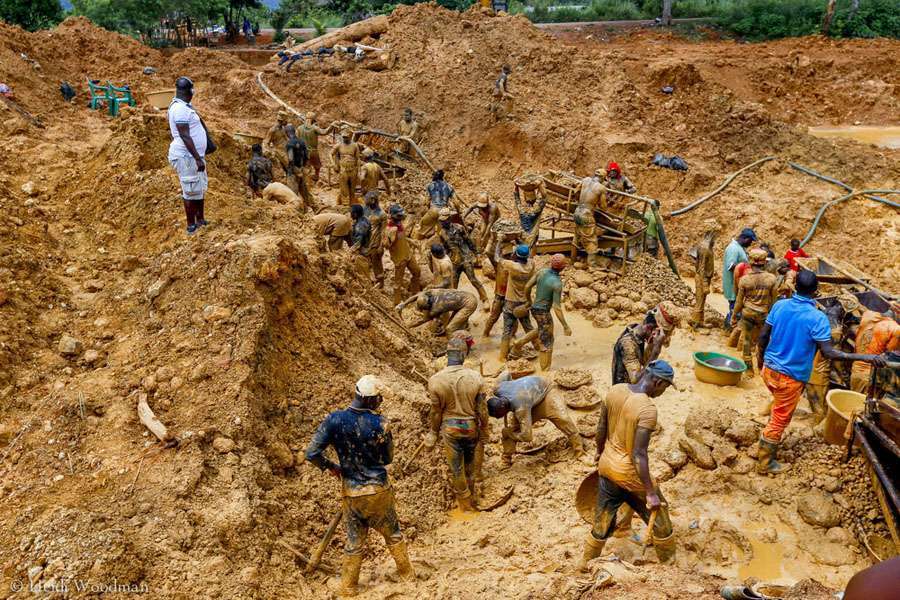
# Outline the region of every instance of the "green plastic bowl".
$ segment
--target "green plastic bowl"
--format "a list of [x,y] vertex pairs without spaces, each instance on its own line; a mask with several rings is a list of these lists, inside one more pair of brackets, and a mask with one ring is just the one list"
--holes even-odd
[[724,354],[712,352],[697,352],[693,354],[694,360],[694,371],[696,378],[700,381],[717,385],[728,386],[738,385],[744,372],[748,368],[745,362],[737,358]]

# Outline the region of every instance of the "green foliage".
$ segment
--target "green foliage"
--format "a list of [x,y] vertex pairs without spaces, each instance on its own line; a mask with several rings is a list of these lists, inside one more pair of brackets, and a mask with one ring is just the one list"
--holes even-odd
[[287,3],[282,2],[277,9],[271,12],[269,19],[269,23],[274,30],[273,41],[277,43],[282,41],[285,37],[284,33],[284,29],[293,15],[294,7]]
[[886,37],[900,38],[900,3],[896,0],[860,0],[859,10],[854,15],[849,2],[839,3],[832,27],[831,36],[840,35],[847,37],[860,37],[869,38],[881,36]]
[[62,20],[63,13],[58,0],[0,0],[0,20],[20,26],[25,29],[32,31],[53,26]]
[[743,2],[735,2],[723,12],[718,21],[722,27],[744,38],[754,41],[797,36],[809,35],[819,31],[824,13],[826,0],[747,0]]

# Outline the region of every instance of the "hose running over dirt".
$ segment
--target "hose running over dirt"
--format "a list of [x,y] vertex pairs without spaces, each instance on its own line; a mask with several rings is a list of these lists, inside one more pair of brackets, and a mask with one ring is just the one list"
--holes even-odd
[[690,204],[686,206],[671,212],[668,216],[678,216],[691,210],[723,191],[736,177],[746,171],[756,167],[766,162],[777,159],[775,156],[769,156],[756,161],[729,175],[719,187]]
[[[845,183],[831,177],[819,173],[807,167],[789,161],[788,165],[795,170],[843,188],[849,192],[853,192],[853,188]],[[876,196],[869,195],[868,197],[873,200],[883,203],[894,208],[900,208],[900,204],[894,202],[890,200]],[[880,192],[884,193],[888,192]]]
[[[802,248],[813,236],[825,211],[832,206],[858,196],[864,196],[870,199],[877,198],[871,194],[900,194],[900,190],[863,190],[859,191],[855,191],[828,202],[823,205],[818,212],[810,229],[800,244]],[[885,203],[895,208],[900,208],[900,204],[881,199]]]

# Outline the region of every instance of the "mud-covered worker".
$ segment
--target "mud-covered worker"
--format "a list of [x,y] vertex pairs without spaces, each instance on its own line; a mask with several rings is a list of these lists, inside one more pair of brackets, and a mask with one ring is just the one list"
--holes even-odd
[[[512,344],[514,349],[517,354],[525,344],[537,339],[539,348],[538,352],[540,366],[542,371],[546,371],[551,367],[554,339],[554,331],[553,314],[563,327],[564,335],[570,336],[572,332],[566,320],[561,304],[561,295],[563,286],[560,274],[567,265],[567,258],[561,254],[555,254],[550,257],[550,267],[537,271],[527,283],[525,289],[526,301],[531,303],[531,314],[535,321],[536,329],[531,330]],[[531,290],[535,290],[533,301],[531,299]]]
[[778,473],[788,468],[776,460],[778,449],[784,432],[790,422],[805,384],[809,381],[815,352],[819,350],[825,358],[834,361],[860,360],[884,367],[885,359],[879,355],[845,353],[834,348],[831,342],[831,332],[827,316],[817,309],[813,299],[818,287],[817,277],[813,272],[804,270],[797,275],[796,292],[790,299],[782,300],[774,304],[769,312],[759,338],[757,365],[761,370],[762,378],[773,397],[771,412],[767,425],[760,436],[757,471],[761,473]]
[[[509,272],[500,267],[498,260],[493,252],[487,252],[495,266],[494,297],[491,304],[490,310],[484,325],[482,336],[486,338],[490,337],[491,331],[496,323],[502,315],[506,300]],[[494,244],[502,246],[502,242],[495,238]],[[513,255],[501,255],[502,259],[508,258]]]
[[739,326],[743,336],[742,357],[747,366],[745,374],[753,376],[752,360],[752,350],[758,338],[767,314],[775,299],[777,279],[775,275],[764,270],[767,259],[766,251],[759,248],[750,249],[749,255],[751,271],[742,277],[738,284],[738,290],[733,312],[740,317]]
[[695,273],[695,303],[691,319],[691,326],[696,327],[704,326],[705,318],[705,306],[707,297],[711,290],[712,280],[715,274],[714,245],[717,232],[711,229],[705,232],[700,242],[689,251],[689,256],[694,259]]
[[351,205],[357,202],[355,197],[361,151],[358,143],[352,141],[350,128],[344,127],[341,131],[341,141],[332,149],[331,160],[334,167],[338,172],[339,195],[338,200],[339,205]]
[[[882,314],[867,310],[862,317],[855,341],[855,348],[867,354],[880,354],[900,350],[900,303],[895,303],[889,310]],[[866,395],[870,385],[872,372],[871,365],[865,362],[857,361],[852,364],[850,383],[852,390]]]
[[652,312],[648,312],[641,323],[628,325],[614,344],[612,364],[612,381],[613,385],[624,383],[634,384],[638,381],[645,366],[652,360],[657,358],[662,347],[665,335]]
[[646,364],[659,357],[659,350],[669,346],[675,330],[681,324],[682,318],[682,312],[672,301],[662,301],[649,311],[654,318],[660,330],[662,337],[655,355],[652,353],[654,349],[653,345],[648,346],[648,353],[645,358],[644,363]]
[[[832,361],[824,356],[818,349],[814,357],[812,370],[805,388],[806,397],[811,409],[813,422],[817,424],[824,419],[826,412],[826,397],[831,377]],[[831,341],[833,346],[840,347],[845,333],[849,331],[851,322],[860,306],[858,299],[850,293],[843,293],[838,298],[838,302],[830,306],[824,311],[829,322],[831,333]]]
[[623,503],[639,514],[645,523],[649,523],[652,511],[656,511],[652,536],[654,547],[660,562],[667,563],[674,559],[676,549],[673,530],[667,507],[658,485],[651,477],[647,452],[650,438],[657,424],[657,409],[652,399],[659,397],[674,381],[674,370],[666,361],[659,360],[649,363],[637,382],[613,385],[600,406],[596,437],[599,480],[593,526],[577,568],[586,572],[588,562],[601,554],[606,541],[616,529],[617,512]]
[[776,299],[788,298],[793,294],[797,272],[791,270],[788,261],[785,259],[770,260],[767,266],[767,270],[771,270],[776,276]]
[[364,195],[371,191],[379,191],[379,182],[383,182],[386,194],[390,197],[391,191],[391,187],[390,182],[380,165],[374,160],[375,156],[375,152],[371,148],[367,148],[362,152],[362,156],[365,161],[361,167],[360,178],[360,184]]
[[740,264],[748,262],[747,248],[758,238],[752,229],[744,228],[736,238],[732,239],[725,250],[722,269],[722,280],[723,294],[728,302],[729,308],[724,324],[726,328],[731,328],[733,310],[737,294],[734,269]]
[[467,291],[451,289],[428,289],[420,292],[395,307],[401,312],[405,306],[413,302],[420,313],[420,318],[409,326],[414,328],[433,320],[435,321],[435,335],[451,334],[459,329],[468,329],[468,319],[477,307],[478,302],[475,295]]
[[289,113],[284,110],[279,110],[276,117],[276,122],[267,132],[263,141],[263,149],[265,154],[277,162],[282,169],[287,173],[287,163],[286,150],[287,136],[285,128],[288,124]]
[[176,93],[168,108],[168,120],[172,139],[168,152],[168,160],[178,176],[182,191],[183,202],[187,223],[187,232],[190,236],[200,227],[208,224],[204,217],[204,200],[208,185],[208,173],[206,167],[205,156],[214,152],[217,148],[202,119],[190,103],[193,96],[193,81],[186,77],[179,77],[176,81]]
[[460,511],[476,511],[475,492],[477,447],[489,439],[490,429],[484,395],[482,389],[483,382],[479,373],[463,366],[469,349],[467,342],[453,336],[448,342],[447,351],[448,366],[431,377],[428,382],[428,392],[431,403],[429,415],[430,430],[424,441],[426,448],[433,448],[440,434],[446,459],[450,470],[452,486]]
[[486,303],[488,298],[485,290],[474,271],[477,249],[463,225],[452,221],[454,214],[449,207],[441,208],[439,216],[440,224],[440,238],[444,246],[448,249],[453,267],[453,275],[452,288],[458,287],[460,275],[465,273],[471,284],[477,291],[482,302]]
[[643,215],[643,219],[646,224],[644,243],[644,247],[645,251],[654,257],[658,257],[659,245],[659,233],[656,213],[650,205],[648,205]]
[[404,111],[403,115],[398,125],[398,130],[400,138],[398,138],[396,148],[400,152],[406,154],[410,154],[411,148],[409,142],[411,141],[418,144],[419,140],[419,124],[415,119],[412,109],[407,107]]
[[319,149],[319,135],[326,135],[331,132],[332,126],[324,129],[318,127],[316,120],[317,116],[315,112],[310,111],[306,115],[305,121],[300,127],[298,131],[299,136],[307,146],[309,164],[314,171],[313,178],[314,183],[318,181],[322,164]]
[[367,254],[371,264],[371,268],[375,277],[377,287],[382,287],[384,282],[384,272],[383,261],[387,216],[380,206],[379,201],[379,193],[373,190],[366,193],[364,197],[365,205],[364,215],[371,227],[370,237]]
[[637,190],[630,180],[622,174],[620,166],[615,162],[609,162],[606,168],[606,177],[605,186],[607,189],[607,204],[616,206],[620,208],[625,204],[626,198],[615,192],[623,192],[631,194],[635,194]]
[[293,125],[287,125],[284,129],[287,139],[285,147],[287,166],[286,174],[289,187],[303,199],[306,209],[316,210],[319,206],[310,191],[306,168],[308,157],[308,150],[302,139],[298,138]]
[[586,253],[588,265],[592,267],[597,265],[597,254],[598,250],[595,212],[600,208],[605,208],[605,204],[601,204],[605,197],[601,171],[598,167],[593,176],[582,179],[579,195],[579,201],[573,214],[575,225],[575,245],[578,251]]
[[[389,218],[385,231],[385,241],[394,267],[393,284],[393,299],[395,305],[400,303],[403,299],[415,294],[419,291],[420,286],[421,270],[413,255],[408,235],[405,210],[398,204],[392,204],[389,208]],[[404,285],[405,274],[408,270],[410,278],[409,286]]]
[[546,192],[542,181],[533,191],[526,191],[524,195],[524,202],[520,196],[520,191],[517,185],[514,194],[514,200],[515,208],[519,216],[519,220],[523,231],[523,242],[530,247],[533,247],[537,240],[539,235],[539,224],[541,216],[546,204]]
[[[530,320],[525,287],[535,272],[535,265],[530,256],[530,248],[524,244],[517,245],[514,251],[512,259],[506,259],[501,256],[501,244],[499,239],[495,246],[494,254],[499,270],[506,271],[506,295],[503,308],[503,331],[499,353],[500,362],[506,362],[512,340],[520,324],[526,333],[532,330],[533,326]],[[536,339],[534,345],[536,350],[541,349]]]
[[429,210],[422,216],[419,226],[418,239],[431,238],[435,233],[435,228],[438,224],[440,211],[445,208],[450,209],[454,215],[458,214],[461,207],[455,196],[455,189],[445,180],[443,170],[439,169],[432,173],[432,180],[426,187],[429,203]]
[[[330,413],[319,425],[306,452],[306,460],[342,480],[344,527],[347,537],[341,575],[341,596],[352,596],[356,594],[361,564],[369,529],[373,528],[384,537],[385,543],[396,563],[398,577],[405,581],[415,581],[415,576],[396,514],[394,495],[385,466],[393,461],[393,440],[389,421],[377,411],[382,401],[381,384],[374,375],[365,375],[357,381],[354,398],[349,408]],[[330,445],[338,457],[339,465],[325,457],[325,451]]]
[[785,253],[784,257],[788,262],[791,270],[797,273],[800,269],[800,265],[796,262],[798,258],[809,258],[809,256],[801,247],[800,239],[790,239],[790,249]]
[[495,120],[508,115],[511,110],[514,96],[508,89],[508,79],[511,72],[511,68],[509,64],[504,64],[501,69],[500,73],[495,81],[492,91],[492,98],[490,106],[491,117]]
[[350,216],[343,214],[326,212],[313,216],[314,227],[318,237],[318,243],[320,251],[324,251],[326,247],[330,251],[338,250],[344,244],[351,245],[350,235],[353,226],[353,222]]
[[431,245],[430,250],[430,266],[432,274],[432,280],[426,289],[453,289],[453,284],[454,268],[451,260],[446,254],[445,250],[442,244],[436,243]]
[[254,196],[260,196],[264,188],[274,181],[272,161],[264,156],[261,144],[253,144],[251,148],[252,155],[248,162],[247,179],[247,184],[250,188]]
[[531,442],[533,438],[533,424],[542,420],[548,420],[565,435],[576,458],[585,457],[581,435],[569,413],[555,385],[547,378],[536,375],[515,377],[506,370],[499,377],[487,404],[489,413],[492,417],[503,419],[509,413],[509,425],[503,428],[501,434],[502,453],[500,466],[509,467],[515,454],[517,442]]
[[491,242],[495,235],[493,231],[493,226],[500,217],[501,213],[499,205],[495,202],[491,202],[487,192],[481,192],[478,196],[476,202],[465,211],[462,218],[464,222],[470,213],[477,210],[477,213],[481,219],[482,225],[478,238],[478,248],[479,252],[488,252],[494,246]]

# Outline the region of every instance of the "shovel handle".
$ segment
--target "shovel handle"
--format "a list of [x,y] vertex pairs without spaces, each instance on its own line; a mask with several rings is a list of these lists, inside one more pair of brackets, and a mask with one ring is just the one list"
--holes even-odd
[[322,540],[311,557],[306,569],[306,575],[311,574],[318,566],[324,553],[332,538],[344,512],[342,510],[337,512],[330,523]]

